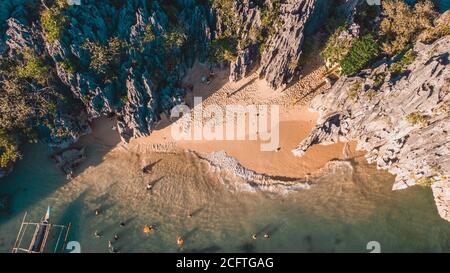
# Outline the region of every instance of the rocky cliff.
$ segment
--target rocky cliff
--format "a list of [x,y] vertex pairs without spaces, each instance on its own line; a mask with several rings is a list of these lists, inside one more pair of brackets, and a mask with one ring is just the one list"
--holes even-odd
[[294,78],[296,69],[298,65],[302,51],[302,47],[305,36],[304,32],[306,23],[312,14],[316,0],[290,0],[280,5],[279,24],[275,26],[275,34],[271,36],[267,42],[267,48],[262,54],[260,72],[260,76],[266,80],[271,87],[275,89],[279,88],[283,88]]
[[[21,1],[5,0],[0,3],[0,51],[2,58],[19,59],[24,49],[31,49],[46,60],[46,64],[54,68],[59,81],[57,88],[67,88],[85,111],[89,119],[107,115],[117,115],[118,127],[122,139],[126,141],[133,137],[148,135],[162,112],[167,111],[180,102],[186,91],[180,87],[180,81],[187,67],[191,66],[196,59],[205,60],[210,37],[211,13],[207,4],[201,4],[194,0],[172,1],[156,1],[134,0],[127,1],[91,0],[80,1],[80,5],[66,5],[64,0],[52,1]],[[43,23],[42,14],[49,10],[53,12],[49,22]],[[57,38],[49,39],[48,32],[54,33],[57,27],[60,33]]]
[[[230,63],[230,80],[235,81],[239,80],[248,75],[257,65],[260,77],[266,80],[271,87],[275,89],[282,88],[294,78],[296,69],[302,52],[302,48],[306,23],[310,18],[316,2],[315,0],[289,1],[279,1],[269,0],[259,5],[252,1],[248,1],[236,2],[235,7],[239,28],[237,34],[240,38],[236,60]],[[216,29],[220,29],[220,24],[222,21],[219,16],[219,25]],[[266,36],[264,37],[252,37],[254,36]]]
[[313,131],[292,153],[300,157],[313,145],[335,143],[341,141],[357,140],[358,149],[367,151],[366,157],[369,163],[376,163],[379,168],[387,170],[396,176],[393,189],[402,189],[417,184],[431,186],[440,215],[450,222],[450,61],[449,57],[450,47],[450,36],[446,36],[429,45],[417,43],[410,54],[415,57],[414,61],[402,68],[400,72],[392,69],[394,60],[383,60],[372,69],[364,70],[356,76],[340,78],[326,94],[319,95],[310,103],[311,110],[319,112],[320,116],[317,127]]
[[[236,2],[234,7],[237,15],[237,20],[239,27],[237,34],[240,38],[236,59],[230,63],[230,81],[237,81],[248,75],[257,68],[260,78],[265,80],[273,89],[283,89],[301,72],[299,65],[304,48],[305,37],[309,34],[314,34],[319,27],[323,25],[329,15],[333,13],[340,18],[350,18],[355,7],[359,0],[348,0],[338,3],[326,0],[294,0],[280,1],[276,0],[256,1],[245,0]],[[221,29],[222,20],[219,15],[217,30]],[[221,35],[220,31],[216,35]]]

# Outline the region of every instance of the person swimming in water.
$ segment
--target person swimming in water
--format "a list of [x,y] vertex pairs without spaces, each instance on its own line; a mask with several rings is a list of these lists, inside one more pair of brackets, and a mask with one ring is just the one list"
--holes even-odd
[[126,226],[125,222],[121,222],[120,225],[120,227],[125,227]]
[[119,238],[118,234],[114,234],[114,239],[116,242]]
[[100,209],[96,209],[95,211],[95,215],[98,216],[100,213]]
[[257,235],[255,234],[253,234],[252,237],[253,240],[256,240],[257,239]]
[[97,231],[96,232],[95,230],[94,235],[96,238],[100,238],[101,237],[101,233]]
[[265,239],[270,239],[270,235],[267,233],[265,233],[264,236]]
[[156,230],[156,228],[152,225],[145,225],[143,229],[143,232],[146,234],[148,234]]
[[184,245],[184,240],[180,235],[177,239],[177,244],[180,248],[181,247]]

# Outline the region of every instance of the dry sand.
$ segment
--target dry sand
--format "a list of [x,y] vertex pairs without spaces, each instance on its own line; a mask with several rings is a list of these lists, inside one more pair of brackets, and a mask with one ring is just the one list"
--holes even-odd
[[[280,108],[280,151],[261,151],[260,146],[261,142],[256,140],[230,140],[175,141],[171,135],[171,122],[165,117],[149,137],[134,139],[129,146],[137,145],[139,147],[163,145],[170,147],[175,146],[180,149],[191,150],[202,153],[208,153],[216,151],[224,151],[229,155],[235,158],[245,167],[260,173],[271,175],[295,177],[303,177],[319,169],[332,159],[344,159],[343,149],[347,149],[346,144],[342,143],[324,146],[320,145],[314,146],[302,157],[295,157],[291,152],[311,131],[315,126],[318,115],[307,110],[306,98],[324,90],[323,80],[325,69],[321,66],[304,77],[297,83],[281,92],[272,90],[254,74],[238,82],[228,82],[228,70],[215,71],[214,76],[209,83],[202,83],[201,78],[210,74],[206,66],[197,63],[187,74],[184,84],[193,86],[193,92],[187,95],[187,103],[191,108],[193,104],[193,97],[203,97],[203,107],[213,104],[223,107],[230,104],[248,105],[253,104],[278,104]],[[357,156],[354,143],[349,144],[349,156]]]

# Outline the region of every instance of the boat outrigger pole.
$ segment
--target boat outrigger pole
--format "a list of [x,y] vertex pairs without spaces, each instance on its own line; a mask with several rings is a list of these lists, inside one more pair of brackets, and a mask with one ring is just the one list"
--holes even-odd
[[41,221],[36,228],[33,238],[28,249],[31,252],[35,252],[42,253],[45,246],[51,226],[51,224],[49,224],[50,214],[50,206],[48,206],[47,211],[45,215],[42,219]]
[[[59,248],[63,252],[67,241],[68,235],[70,228],[70,223],[67,225],[56,225],[50,223],[50,206],[48,206],[46,213],[42,218],[40,222],[36,223],[30,222],[26,222],[27,212],[25,214],[15,243],[12,250],[13,253],[21,252],[32,253],[43,253],[45,249],[49,237],[50,231],[54,228],[60,228],[60,229],[54,249],[55,253]],[[30,243],[27,248],[20,247],[27,229],[28,225],[34,225],[35,229]],[[64,240],[61,247],[59,247],[61,240],[61,235]]]

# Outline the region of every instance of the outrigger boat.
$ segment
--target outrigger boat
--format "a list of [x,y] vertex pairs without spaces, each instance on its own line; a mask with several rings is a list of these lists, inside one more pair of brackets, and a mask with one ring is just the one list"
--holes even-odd
[[[46,214],[42,218],[40,222],[35,223],[26,221],[27,213],[25,213],[16,241],[12,249],[13,253],[23,252],[28,253],[43,253],[45,249],[50,250],[46,246],[50,231],[52,230],[59,229],[59,232],[56,243],[51,243],[54,247],[53,252],[64,252],[65,246],[67,241],[68,235],[70,228],[70,223],[67,225],[59,225],[50,223],[50,205],[47,209]],[[30,244],[25,247],[21,247],[23,238],[26,237],[25,235],[28,225],[36,226],[32,235]]]
[[40,253],[42,253],[44,249],[46,240],[47,240],[50,229],[49,227],[50,211],[50,206],[49,206],[45,215],[37,226],[28,250],[33,253],[35,252]]

